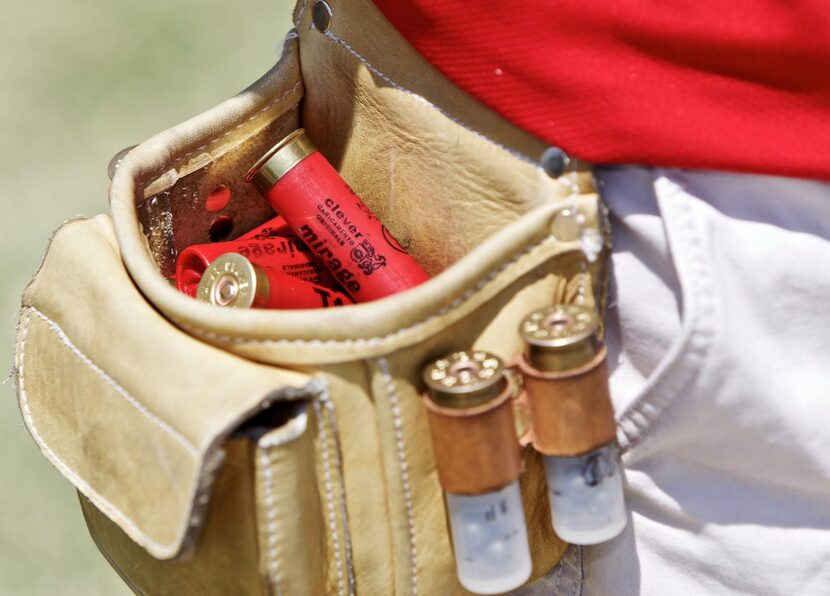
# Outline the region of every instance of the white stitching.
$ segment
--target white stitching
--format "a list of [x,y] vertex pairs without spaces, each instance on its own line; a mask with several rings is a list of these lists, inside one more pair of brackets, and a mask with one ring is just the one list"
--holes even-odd
[[280,574],[280,569],[277,552],[278,541],[277,532],[277,522],[276,499],[274,495],[274,484],[272,466],[273,462],[270,448],[264,448],[260,460],[260,464],[263,470],[263,478],[262,485],[264,496],[266,515],[267,543],[267,567],[270,581],[275,587],[277,596],[281,596],[282,592],[279,578]]
[[[700,325],[702,320],[712,318],[712,313],[717,307],[710,271],[705,255],[700,249],[699,230],[688,203],[679,196],[671,196],[675,200],[665,203],[673,206],[682,222],[677,225],[676,234],[684,240],[688,256],[684,256],[689,265],[699,268],[699,274],[692,276],[678,272],[682,283],[694,300],[684,300],[686,315],[683,325],[683,335],[676,360],[659,372],[652,386],[646,390],[617,417],[618,431],[617,437],[621,456],[634,448],[650,434],[653,424],[693,379],[714,343],[714,332]],[[674,190],[675,195],[685,193],[685,190]]]
[[333,403],[327,389],[321,391],[319,399],[324,403],[328,419],[332,432],[335,460],[335,464],[339,477],[339,487],[340,509],[341,517],[343,528],[347,575],[348,573],[349,594],[354,594],[355,590],[355,585],[354,568],[352,558],[352,549],[346,504],[345,483],[340,454],[339,436],[337,428],[336,417]]
[[63,344],[71,350],[75,356],[85,364],[108,384],[122,397],[145,417],[161,429],[177,442],[183,446],[194,459],[199,459],[200,455],[198,449],[183,436],[142,404],[108,374],[99,367],[71,341],[58,324],[34,307],[27,307],[29,311],[33,312],[48,325],[51,330],[56,334]]
[[[28,314],[22,326],[20,338],[20,355],[18,371],[18,387],[21,409],[27,427],[35,440],[46,456],[70,482],[88,498],[111,519],[117,523],[123,530],[140,544],[146,544],[154,548],[157,554],[167,555],[172,554],[176,545],[180,543],[188,526],[187,518],[170,544],[162,544],[154,540],[139,529],[137,525],[115,506],[97,492],[55,454],[39,433],[36,427],[29,407],[25,389],[24,366],[26,337],[28,333],[31,314]],[[35,310],[31,308],[26,310]]]
[[411,577],[410,594],[413,596],[417,595],[417,548],[415,528],[413,500],[410,485],[404,440],[401,409],[399,399],[386,358],[378,358],[378,363],[384,379],[393,417],[394,434],[401,479],[406,514],[407,532],[410,545],[410,569]]
[[[587,265],[586,260],[588,257],[582,239],[587,229],[594,229],[584,227],[585,219],[584,215],[578,210],[577,200],[580,194],[580,190],[578,176],[575,168],[565,178],[570,191],[568,197],[570,204],[569,208],[573,214],[575,214],[576,220],[580,227],[580,241],[583,245],[579,265],[580,268],[578,280],[577,296],[575,300],[576,304],[583,305],[585,301],[586,289]],[[598,313],[601,319],[603,313]],[[595,311],[599,307],[595,304]]]
[[383,336],[342,340],[264,339],[249,338],[215,333],[198,328],[177,320],[181,327],[197,335],[211,339],[231,343],[267,344],[278,346],[293,346],[332,347],[336,346],[375,347],[381,344],[429,323],[461,305],[494,279],[506,269],[531,252],[546,243],[557,243],[556,237],[549,235],[518,253],[512,258],[502,263],[459,297],[435,313],[422,320]]
[[363,56],[343,39],[328,30],[322,34],[344,48],[366,66],[367,69],[396,89],[407,94],[431,107],[448,119],[482,139],[505,151],[515,158],[532,166],[538,170],[543,170],[538,160],[533,159],[526,155],[502,144],[482,133],[466,123],[458,119],[420,95],[399,84],[374,66]]
[[273,448],[288,444],[296,440],[307,431],[308,417],[305,410],[291,419],[280,428],[263,436],[257,443],[264,448]]
[[[175,168],[186,159],[209,146],[220,141],[244,126],[264,112],[270,109],[290,95],[297,87],[303,85],[302,81],[298,81],[281,96],[270,102],[262,108],[254,113],[248,118],[219,136],[212,138],[200,146],[185,154],[175,159],[165,166],[167,171]],[[149,173],[136,180],[135,186],[139,188],[146,182],[152,178],[157,178],[165,172],[158,173]]]
[[307,8],[308,0],[304,0],[300,10],[298,13],[297,18],[294,24],[295,27],[299,26],[306,8]]
[[561,560],[558,566],[554,588],[554,594],[559,595],[560,593],[560,584],[564,566],[564,564]]
[[322,456],[324,479],[324,485],[326,497],[329,527],[331,535],[332,547],[336,554],[336,568],[338,583],[338,592],[341,596],[345,593],[344,588],[344,579],[343,564],[334,503],[334,496],[331,471],[331,466],[328,443],[328,435],[325,427],[326,422],[321,413],[320,400],[314,400],[313,404],[318,424],[318,434]]

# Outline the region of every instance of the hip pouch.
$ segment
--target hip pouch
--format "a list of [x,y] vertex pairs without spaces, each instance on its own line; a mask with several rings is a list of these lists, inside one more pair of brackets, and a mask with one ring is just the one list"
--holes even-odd
[[[456,88],[408,46],[369,1],[300,2],[279,62],[250,88],[209,111],[152,138],[130,151],[116,170],[110,190],[111,214],[66,223],[55,233],[41,267],[23,294],[16,353],[18,393],[25,424],[44,454],[78,490],[84,516],[97,546],[137,594],[467,594],[457,579],[446,503],[439,478],[421,374],[426,363],[458,350],[486,351],[509,363],[525,349],[518,326],[528,313],[556,303],[581,303],[603,314],[608,238],[605,213],[587,168],[575,161],[552,175],[539,165],[546,145],[517,129]],[[273,145],[299,127],[432,278],[416,287],[378,301],[317,310],[222,309],[187,297],[169,283],[179,253],[189,245],[237,237],[274,216],[269,204],[244,178],[247,169]],[[568,546],[552,532],[542,456],[527,445],[521,451],[519,482],[533,563],[529,584],[552,570]],[[218,209],[205,203],[218,188],[231,198]]]

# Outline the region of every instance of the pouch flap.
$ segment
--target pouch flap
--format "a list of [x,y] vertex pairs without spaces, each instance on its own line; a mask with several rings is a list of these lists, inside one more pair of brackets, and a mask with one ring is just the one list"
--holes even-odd
[[223,439],[247,417],[281,399],[300,399],[311,393],[306,375],[250,362],[195,340],[165,320],[140,294],[123,267],[109,217],[99,216],[93,219],[69,222],[56,232],[40,269],[24,293],[18,329],[15,367],[19,400],[25,423],[43,453],[75,487],[155,558],[171,559],[193,544],[209,498],[212,481],[224,457]]

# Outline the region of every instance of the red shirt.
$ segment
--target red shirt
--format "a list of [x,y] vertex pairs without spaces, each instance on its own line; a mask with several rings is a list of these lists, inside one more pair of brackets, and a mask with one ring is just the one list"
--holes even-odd
[[429,61],[463,89],[522,128],[580,158],[597,163],[635,163],[830,178],[830,3],[826,0],[700,0],[696,2],[625,0],[566,0],[543,2],[444,0],[374,0],[388,19]]

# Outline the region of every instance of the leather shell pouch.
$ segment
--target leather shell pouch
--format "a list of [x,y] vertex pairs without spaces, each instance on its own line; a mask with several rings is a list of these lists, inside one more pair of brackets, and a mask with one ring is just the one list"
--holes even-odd
[[[127,155],[114,177],[110,193],[111,214],[67,223],[57,232],[40,269],[24,294],[17,340],[16,368],[21,409],[28,428],[45,455],[78,490],[90,531],[104,555],[138,594],[460,594],[421,394],[420,372],[424,362],[455,349],[485,349],[511,361],[522,349],[517,323],[530,311],[555,302],[583,301],[603,309],[607,236],[603,209],[588,172],[577,164],[555,178],[538,165],[544,146],[462,93],[417,55],[369,2],[330,1],[326,17],[301,1],[280,61],[264,77],[236,97],[141,144]],[[301,311],[225,310],[199,303],[177,292],[167,280],[181,248],[216,237],[220,220],[223,235],[234,237],[273,216],[266,202],[242,178],[248,167],[272,144],[299,126],[433,278],[419,287],[379,301],[334,309]],[[543,470],[537,453],[524,449],[522,485],[536,580],[553,569],[567,547],[551,531]],[[204,209],[205,197],[221,184],[229,187],[232,199],[219,214]]]

